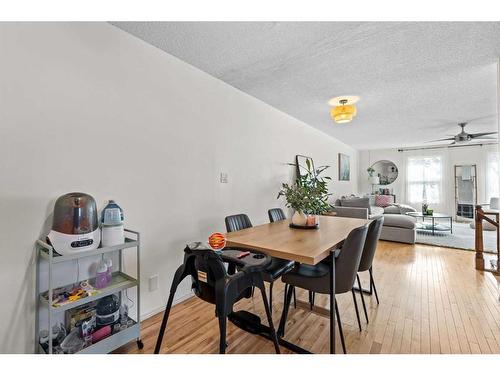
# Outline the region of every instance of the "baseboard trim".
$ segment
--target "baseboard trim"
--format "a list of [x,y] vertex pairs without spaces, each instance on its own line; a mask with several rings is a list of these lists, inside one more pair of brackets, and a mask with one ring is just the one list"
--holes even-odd
[[[161,306],[157,308],[142,314],[141,313],[140,320],[141,322],[165,310],[165,306]],[[186,300],[195,295],[192,291],[190,293],[174,298],[173,305],[173,306]]]

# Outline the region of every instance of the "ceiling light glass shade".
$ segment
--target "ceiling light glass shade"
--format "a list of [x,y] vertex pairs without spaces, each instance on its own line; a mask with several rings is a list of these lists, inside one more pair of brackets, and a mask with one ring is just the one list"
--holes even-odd
[[351,121],[356,114],[357,113],[356,108],[354,105],[340,105],[331,109],[331,116],[335,122],[340,123],[347,123]]

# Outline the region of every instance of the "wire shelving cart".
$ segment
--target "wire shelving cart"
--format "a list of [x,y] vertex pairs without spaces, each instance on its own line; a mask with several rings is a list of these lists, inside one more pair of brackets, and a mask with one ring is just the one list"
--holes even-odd
[[[54,321],[54,315],[100,299],[108,295],[120,293],[120,301],[124,300],[122,292],[135,287],[137,291],[134,303],[136,310],[136,320],[125,328],[79,351],[78,354],[97,354],[108,353],[136,339],[139,350],[144,347],[140,335],[140,233],[129,229],[125,229],[125,243],[108,247],[101,247],[94,250],[68,255],[60,255],[48,244],[41,240],[36,240],[36,248],[37,258],[36,265],[37,269],[36,284],[36,313],[35,335],[37,348],[35,352],[53,354],[53,344],[50,338]],[[118,252],[118,270],[112,273],[112,281],[106,288],[98,289],[96,293],[80,299],[56,306],[53,302],[53,290],[62,286],[55,286],[53,278],[54,268],[61,263],[104,254],[110,254]],[[42,308],[46,308],[48,312],[48,324],[49,338],[47,351],[39,343],[39,329],[40,313]],[[135,278],[125,272],[123,268],[123,250],[136,247],[136,274]],[[48,262],[48,290],[40,291],[40,262]]]

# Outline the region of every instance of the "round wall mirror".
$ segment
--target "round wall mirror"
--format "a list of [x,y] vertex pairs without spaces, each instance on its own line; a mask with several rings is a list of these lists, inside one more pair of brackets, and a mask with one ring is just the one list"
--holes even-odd
[[385,160],[381,160],[374,163],[371,167],[374,171],[373,172],[373,176],[378,176],[378,185],[388,185],[392,183],[397,179],[398,175],[398,169],[396,165],[391,161]]

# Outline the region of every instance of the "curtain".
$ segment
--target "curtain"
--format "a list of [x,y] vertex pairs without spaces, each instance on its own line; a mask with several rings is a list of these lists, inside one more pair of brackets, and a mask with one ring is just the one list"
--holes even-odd
[[499,186],[499,155],[497,151],[488,153],[486,176],[487,181],[486,188],[486,196],[488,203],[491,197],[500,197]]
[[407,200],[411,203],[421,203],[425,201],[429,204],[442,204],[443,186],[442,187],[443,172],[443,164],[442,157],[437,154],[432,156],[408,156],[406,163],[407,168],[406,181]]

